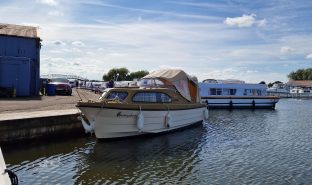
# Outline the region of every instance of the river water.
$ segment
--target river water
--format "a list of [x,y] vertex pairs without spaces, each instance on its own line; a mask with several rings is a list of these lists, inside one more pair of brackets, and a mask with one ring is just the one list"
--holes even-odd
[[181,131],[147,138],[135,138],[118,141],[99,142],[93,137],[88,136],[80,138],[44,143],[30,143],[3,149],[4,155],[8,168],[16,172],[19,178],[20,184],[38,185],[45,184],[145,184],[269,184],[283,184],[312,184],[312,100],[288,99],[281,99],[275,110],[209,110],[210,118],[206,124]]

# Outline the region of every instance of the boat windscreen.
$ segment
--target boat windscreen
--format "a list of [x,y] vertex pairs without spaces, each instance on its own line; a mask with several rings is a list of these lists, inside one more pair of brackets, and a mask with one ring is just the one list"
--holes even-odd
[[148,78],[146,79],[142,79],[138,82],[138,86],[141,87],[164,87],[165,85],[161,80],[154,78]]

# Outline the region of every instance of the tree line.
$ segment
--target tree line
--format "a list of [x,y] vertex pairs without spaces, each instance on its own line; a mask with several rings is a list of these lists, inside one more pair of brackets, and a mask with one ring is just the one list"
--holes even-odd
[[126,68],[122,67],[124,68],[116,68],[110,69],[107,73],[102,76],[104,77],[102,77],[104,81],[111,81],[109,80],[118,81],[131,81],[135,79],[139,79],[149,74],[149,72],[145,70],[141,70],[133,72],[131,72]]
[[292,72],[288,74],[288,78],[292,80],[312,80],[312,68],[308,68],[304,69],[299,69],[296,71],[292,71]]

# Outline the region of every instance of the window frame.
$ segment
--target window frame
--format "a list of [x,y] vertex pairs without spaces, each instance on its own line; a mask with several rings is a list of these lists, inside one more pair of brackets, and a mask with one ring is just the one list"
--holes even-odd
[[112,95],[112,94],[117,92],[118,93],[125,93],[126,95],[123,99],[118,96],[119,99],[124,100],[128,97],[129,93],[126,91],[110,91],[112,92],[107,92],[108,95],[104,98],[107,100],[113,100],[117,97],[115,96],[114,98],[108,99],[108,97]]
[[[172,99],[173,99],[171,96],[166,93],[162,92],[153,92],[144,91],[140,92],[136,92],[132,97],[132,102],[137,103],[172,103]],[[163,101],[159,102],[157,100],[157,96],[156,98],[156,102],[148,101],[137,101],[133,99],[140,93],[148,93],[153,94],[151,93],[157,94],[157,93],[166,95],[169,99],[171,101],[165,102],[161,102]]]

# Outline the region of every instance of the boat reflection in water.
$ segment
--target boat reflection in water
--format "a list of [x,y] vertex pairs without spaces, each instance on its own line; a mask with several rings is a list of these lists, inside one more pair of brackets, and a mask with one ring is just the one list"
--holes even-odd
[[79,175],[76,180],[76,184],[102,184],[119,183],[123,184],[127,183],[132,184],[136,183],[140,184],[147,183],[158,183],[162,184],[167,183],[186,183],[184,177],[194,173],[198,170],[194,164],[200,161],[198,155],[201,150],[201,146],[197,146],[201,143],[204,128],[201,124],[199,126],[169,134],[165,134],[160,137],[145,137],[133,138],[129,140],[96,143],[94,150],[84,156],[81,162],[77,168]]

